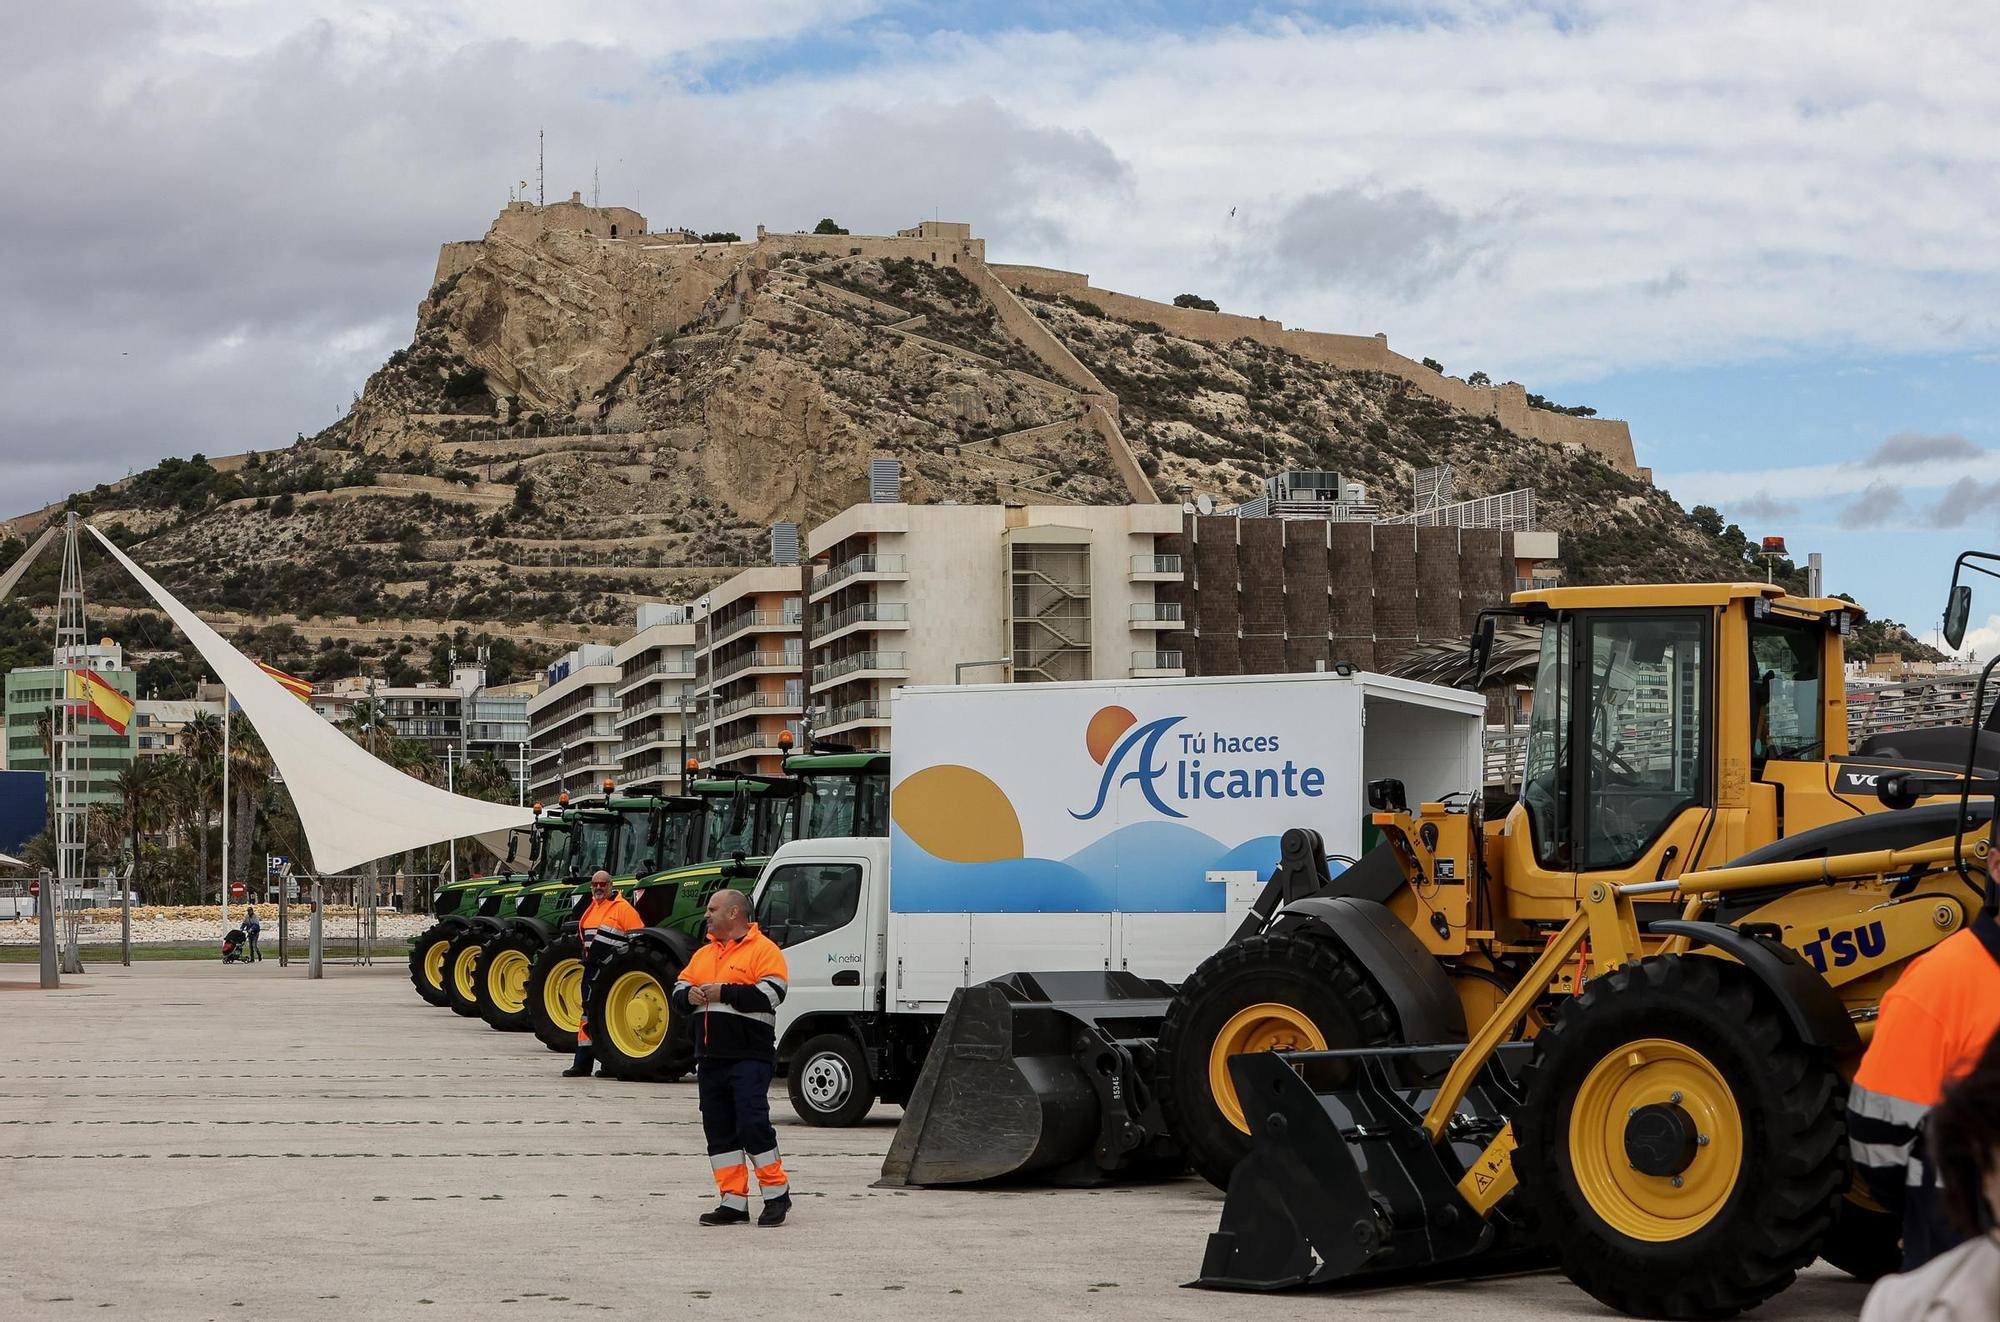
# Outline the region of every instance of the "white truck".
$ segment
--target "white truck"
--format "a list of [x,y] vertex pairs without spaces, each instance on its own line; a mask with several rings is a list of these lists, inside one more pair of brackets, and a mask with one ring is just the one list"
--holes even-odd
[[1301,825],[1318,831],[1335,863],[1363,853],[1369,780],[1396,778],[1415,804],[1479,784],[1483,701],[1478,695],[1366,673],[907,688],[893,696],[890,837],[806,840],[782,846],[766,866],[755,893],[756,921],[786,951],[791,986],[778,1018],[779,1050],[797,1115],[815,1125],[853,1125],[878,1101],[905,1102],[954,992],[1004,975],[1082,971],[1150,980],[1162,995],[1227,940],[1277,865],[1281,833]]

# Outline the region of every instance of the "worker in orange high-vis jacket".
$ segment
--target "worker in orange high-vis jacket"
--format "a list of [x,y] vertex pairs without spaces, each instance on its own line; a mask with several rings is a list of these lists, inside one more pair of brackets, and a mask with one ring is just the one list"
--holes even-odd
[[720,1196],[719,1206],[697,1218],[702,1225],[739,1224],[748,1221],[749,1174],[753,1166],[763,1203],[758,1226],[782,1224],[791,1206],[789,1187],[770,1117],[768,1093],[775,1072],[775,1014],[787,991],[787,964],[780,950],[751,921],[747,896],[727,888],[712,895],[705,914],[709,941],[692,957],[677,980],[671,999],[674,1012],[690,1017],[697,1071],[698,1095],[712,1171]]
[[[579,936],[583,951],[584,973],[580,1000],[586,1008],[598,972],[609,958],[628,944],[623,934],[644,925],[636,909],[624,898],[614,893],[610,873],[600,869],[591,876],[589,902],[579,922]],[[575,1057],[571,1067],[563,1072],[564,1077],[587,1077],[593,1073],[593,1055],[587,1009],[580,1014]]]
[[1956,1246],[1965,1236],[1949,1219],[1924,1136],[1926,1119],[1947,1085],[1971,1068],[2000,1027],[2000,921],[1996,921],[1995,897],[2000,894],[2000,849],[1987,849],[1988,886],[1985,906],[1973,922],[1912,962],[1883,999],[1872,1039],[1856,1074],[1846,1114],[1850,1148],[1856,1170],[1871,1198],[1902,1217],[1904,1270],[1911,1271]]

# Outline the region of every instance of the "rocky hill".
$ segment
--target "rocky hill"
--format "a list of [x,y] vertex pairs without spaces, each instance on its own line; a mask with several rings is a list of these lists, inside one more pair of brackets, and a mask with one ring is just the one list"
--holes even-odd
[[[398,651],[415,666],[439,635],[509,637],[526,663],[576,641],[616,637],[639,601],[688,598],[764,554],[767,525],[783,518],[809,525],[864,497],[869,458],[900,457],[909,501],[1103,503],[1207,493],[1227,502],[1253,495],[1263,474],[1284,467],[1333,468],[1364,481],[1387,510],[1405,508],[1413,469],[1450,462],[1463,495],[1534,487],[1542,525],[1563,532],[1563,575],[1578,582],[1740,577],[1752,571],[1743,535],[1584,448],[1529,439],[1390,372],[1344,369],[1244,337],[1226,343],[1111,314],[1087,298],[1007,289],[984,264],[981,241],[920,229],[892,239],[767,235],[746,243],[603,236],[603,212],[573,204],[506,212],[482,241],[447,245],[408,346],[390,355],[341,422],[283,448],[226,461],[176,460],[72,499],[194,607],[242,626],[280,626],[264,638],[273,660],[319,674],[344,672],[360,654]],[[97,575],[92,609],[115,621],[133,590]],[[39,577],[23,587],[29,605],[43,600]]]

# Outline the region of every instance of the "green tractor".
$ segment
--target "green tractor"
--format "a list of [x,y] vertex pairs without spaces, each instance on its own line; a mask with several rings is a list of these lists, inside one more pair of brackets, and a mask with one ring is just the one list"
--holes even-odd
[[507,918],[530,887],[552,883],[572,882],[605,865],[617,818],[596,802],[567,802],[545,812],[538,821],[549,835],[533,869],[528,874],[513,877],[483,893],[477,909],[454,934],[444,956],[445,1003],[457,1014],[470,1018],[480,1016],[481,958],[486,942],[506,929]]
[[[537,957],[549,946],[577,940],[562,935],[565,924],[578,918],[588,901],[588,874],[567,872],[529,885],[514,899],[513,913],[483,943],[475,977],[475,998],[480,1016],[496,1030],[527,1032],[537,1027],[531,997],[538,994],[578,1002],[582,966],[563,967],[553,990],[546,986],[548,971],[565,963],[562,954],[543,966],[542,983],[536,984]],[[697,797],[611,796],[600,803],[573,806],[585,837],[604,829],[610,833],[603,867],[613,875],[614,888],[631,901],[645,878],[696,860],[703,846],[706,800]],[[585,851],[598,852],[592,843]]]
[[[509,833],[508,853],[498,872],[491,876],[473,877],[447,884],[438,891],[432,910],[437,921],[412,940],[409,964],[411,980],[418,994],[428,1003],[441,1007],[450,1003],[447,988],[448,957],[453,940],[463,932],[480,911],[486,897],[497,890],[517,883],[530,876],[547,854],[552,837],[560,851],[559,825],[553,837],[551,824],[539,820],[528,828],[518,828]],[[520,857],[525,845],[526,858]]]
[[[629,947],[609,960],[595,982],[588,1010],[593,1024],[595,1054],[605,1073],[627,1080],[663,1081],[681,1077],[691,1066],[692,1043],[671,1023],[668,996],[680,971],[705,938],[705,909],[710,896],[723,887],[751,892],[769,855],[788,840],[887,834],[889,756],[882,753],[811,753],[787,758],[784,776],[743,776],[730,781],[695,782],[695,792],[727,803],[711,802],[706,862],[647,879],[640,908],[650,925],[634,934]],[[656,919],[647,910],[656,906],[666,910]]]

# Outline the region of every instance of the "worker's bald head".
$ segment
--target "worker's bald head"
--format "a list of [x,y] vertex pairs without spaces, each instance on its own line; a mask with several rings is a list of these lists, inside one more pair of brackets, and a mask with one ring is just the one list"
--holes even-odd
[[726,888],[717,891],[709,899],[706,909],[706,927],[710,935],[724,941],[739,939],[749,927],[750,911],[748,897],[742,892]]
[[593,895],[600,897],[608,896],[611,888],[612,878],[607,871],[600,869],[593,873],[590,879],[590,885]]

